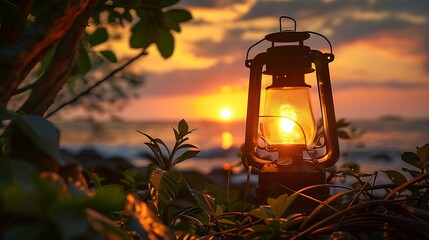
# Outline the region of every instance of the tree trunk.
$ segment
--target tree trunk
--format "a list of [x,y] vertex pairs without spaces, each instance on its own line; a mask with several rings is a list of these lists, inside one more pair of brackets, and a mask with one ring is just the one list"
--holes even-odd
[[0,49],[0,104],[6,105],[12,96],[14,92],[39,61],[44,57],[51,47],[66,35],[77,18],[92,0],[57,0],[51,2],[47,12],[38,17],[32,26],[24,31],[19,39],[13,43]]
[[88,20],[91,16],[97,5],[98,1],[91,1],[76,19],[71,27],[64,37],[60,41],[56,49],[56,51],[44,75],[37,80],[29,98],[26,101],[20,110],[26,113],[36,115],[42,116],[53,103],[58,93],[62,88],[69,77],[70,73],[79,57],[86,26],[88,25]]

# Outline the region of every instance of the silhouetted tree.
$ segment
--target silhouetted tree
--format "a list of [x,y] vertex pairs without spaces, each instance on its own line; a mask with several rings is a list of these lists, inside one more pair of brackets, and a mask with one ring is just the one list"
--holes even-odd
[[[156,44],[161,55],[165,58],[171,57],[174,47],[174,38],[171,31],[180,32],[180,23],[190,20],[191,16],[189,12],[183,9],[172,9],[174,5],[180,0],[35,0],[0,0],[0,104],[14,110],[19,110],[26,113],[42,116],[50,115],[65,106],[90,93],[94,99],[111,101],[115,99],[128,96],[123,89],[127,85],[139,85],[142,81],[123,71],[130,63],[144,55],[148,46]],[[129,59],[117,59],[113,50],[103,44],[125,36],[129,38],[129,47],[140,49],[140,53]],[[90,72],[100,67],[111,71],[103,77],[96,77]],[[53,105],[64,86],[62,100],[50,113],[46,112]],[[103,82],[110,82],[110,87],[101,92],[94,93],[94,89],[99,87]],[[115,78],[120,78],[122,83],[108,81]],[[117,31],[120,27],[124,34],[118,35]],[[95,105],[92,98],[91,104]]]

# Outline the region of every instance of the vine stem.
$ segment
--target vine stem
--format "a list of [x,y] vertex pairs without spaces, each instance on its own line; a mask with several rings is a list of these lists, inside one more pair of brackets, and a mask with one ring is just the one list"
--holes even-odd
[[428,178],[429,178],[429,172],[427,172],[414,178],[409,181],[402,184],[390,191],[388,195],[385,198],[385,200],[388,200],[394,197],[395,193],[417,182],[419,182]]

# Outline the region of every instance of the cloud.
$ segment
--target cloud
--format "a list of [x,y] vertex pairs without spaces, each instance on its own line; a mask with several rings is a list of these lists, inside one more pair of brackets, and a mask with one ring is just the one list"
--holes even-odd
[[242,19],[248,20],[269,17],[273,17],[285,15],[293,17],[298,21],[298,30],[325,31],[336,34],[332,36],[340,44],[345,41],[361,38],[371,34],[375,31],[398,28],[416,25],[423,25],[427,27],[429,23],[428,14],[429,5],[428,1],[412,0],[406,2],[398,0],[358,1],[331,1],[327,2],[318,0],[300,1],[259,1]]
[[[298,23],[298,31],[308,30],[323,33],[332,42],[336,59],[330,66],[333,79],[339,86],[346,87],[361,84],[368,87],[381,85],[407,88],[423,84],[429,78],[429,30],[429,2],[417,0],[402,1],[398,0],[350,1],[319,1],[315,0],[303,1],[260,1],[250,0],[234,1],[185,0],[180,3],[191,10],[197,20],[183,25],[183,32],[176,36],[177,42],[177,51],[171,60],[164,62],[159,59],[155,61],[150,60],[159,70],[154,74],[148,73],[148,82],[143,91],[149,95],[176,95],[207,94],[218,91],[223,85],[239,85],[247,89],[248,69],[243,66],[247,49],[254,43],[269,33],[278,31],[278,16],[285,15],[295,17]],[[322,39],[316,37],[308,43],[313,48],[327,50],[327,43]],[[260,51],[265,51],[268,46],[252,50],[250,58]],[[284,28],[292,28],[285,19],[283,23]]]
[[340,90],[358,88],[364,88],[369,89],[373,88],[404,89],[416,89],[429,88],[429,82],[427,83],[412,83],[404,82],[400,80],[392,79],[388,81],[384,82],[369,82],[364,79],[360,80],[362,81],[357,80],[351,81],[346,81],[339,83],[333,83],[335,90]]
[[240,1],[228,0],[206,1],[208,0],[200,1],[192,1],[188,0],[183,2],[183,5],[191,10],[193,14],[194,19],[200,22],[221,23],[231,21],[238,19],[248,12],[251,7],[255,4],[257,0],[242,0]]
[[247,0],[182,0],[181,3],[186,6],[193,6],[210,8],[221,7],[223,7],[231,5],[238,3],[242,4],[247,2]]
[[147,96],[161,96],[170,95],[168,96],[185,95],[190,96],[211,94],[221,92],[224,86],[229,86],[236,91],[247,91],[247,80],[248,70],[244,66],[244,59],[242,63],[237,61],[230,63],[222,62],[208,69],[192,70],[180,70],[166,73],[148,74],[146,83],[142,90],[142,95]]

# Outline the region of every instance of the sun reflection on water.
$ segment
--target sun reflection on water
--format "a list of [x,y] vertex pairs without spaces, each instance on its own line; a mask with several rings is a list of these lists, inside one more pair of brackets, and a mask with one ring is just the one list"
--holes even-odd
[[232,147],[233,143],[233,135],[228,131],[223,131],[221,137],[221,147],[224,149],[228,149]]

